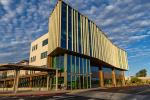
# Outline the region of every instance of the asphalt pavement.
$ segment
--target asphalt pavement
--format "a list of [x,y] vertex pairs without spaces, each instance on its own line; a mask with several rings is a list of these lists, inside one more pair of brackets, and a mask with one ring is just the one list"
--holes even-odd
[[133,87],[134,86],[130,87],[123,87],[115,88],[99,89],[93,89],[85,91],[82,91],[67,93],[59,95],[52,95],[48,94],[46,95],[42,94],[37,95],[33,96],[35,95],[27,96],[6,96],[0,97],[0,100],[150,100],[150,86],[139,86]]
[[79,96],[73,95],[69,95],[65,94],[67,95],[55,96],[32,96],[18,97],[14,96],[12,97],[6,97],[8,96],[4,97],[0,97],[0,100],[105,100],[103,99],[89,97]]

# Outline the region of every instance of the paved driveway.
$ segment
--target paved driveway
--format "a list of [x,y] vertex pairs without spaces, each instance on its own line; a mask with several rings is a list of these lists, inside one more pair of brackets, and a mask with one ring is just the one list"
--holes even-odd
[[117,88],[101,89],[95,89],[86,91],[78,92],[74,92],[67,94],[63,94],[58,96],[42,95],[36,96],[38,95],[34,96],[25,96],[15,97],[17,96],[10,97],[4,96],[6,97],[0,97],[0,100],[150,100],[150,87],[148,86],[141,86],[137,87],[131,87]]

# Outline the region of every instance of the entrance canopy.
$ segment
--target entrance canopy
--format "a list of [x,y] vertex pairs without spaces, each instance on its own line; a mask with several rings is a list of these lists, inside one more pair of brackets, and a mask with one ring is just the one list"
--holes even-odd
[[34,66],[30,65],[16,64],[0,64],[0,71],[13,70],[27,70],[40,71],[47,71],[48,72],[52,71],[56,71],[56,69],[50,68],[43,66]]
[[24,70],[39,71],[43,71],[48,72],[47,79],[47,89],[49,89],[49,79],[51,75],[55,75],[56,77],[55,76],[56,80],[56,91],[58,87],[58,72],[59,70],[58,69],[54,69],[43,66],[34,66],[30,65],[16,64],[0,64],[0,71],[15,70],[15,74],[13,88],[14,92],[16,93],[18,89],[19,79],[19,72],[20,70]]

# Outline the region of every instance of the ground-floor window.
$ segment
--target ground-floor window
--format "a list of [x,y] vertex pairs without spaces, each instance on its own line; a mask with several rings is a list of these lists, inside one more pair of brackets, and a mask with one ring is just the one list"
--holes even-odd
[[109,86],[107,87],[112,86],[112,68],[107,67],[103,66],[102,68],[103,72],[104,86]]
[[95,66],[91,66],[92,77],[91,80],[92,86],[91,84],[92,88],[100,87],[99,86],[99,67]]
[[67,89],[86,89],[91,87],[91,76],[90,71],[91,73],[90,69],[91,71],[90,66],[90,60],[85,58],[80,57],[71,55],[67,55]]
[[121,72],[119,69],[115,69],[116,84],[117,86],[121,86],[122,85]]

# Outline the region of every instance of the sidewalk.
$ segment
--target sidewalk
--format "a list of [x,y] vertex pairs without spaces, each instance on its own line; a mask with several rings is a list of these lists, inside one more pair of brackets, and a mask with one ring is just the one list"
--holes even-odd
[[[77,94],[75,93],[90,91],[99,89],[101,88],[92,88],[90,89],[84,89],[70,90],[62,90],[54,91],[56,90],[44,91],[19,91],[16,93],[15,93],[11,91],[4,92],[0,92],[0,97],[3,96],[48,96],[46,95],[51,96],[59,96],[65,94]],[[102,88],[100,89],[104,89],[106,88]]]
[[64,90],[66,91],[57,91],[54,90],[50,91],[24,91],[26,92],[21,91],[16,93],[12,92],[6,92],[0,93],[0,97],[3,96],[48,96],[46,95],[51,96],[57,96],[62,95],[68,93],[68,91]]

